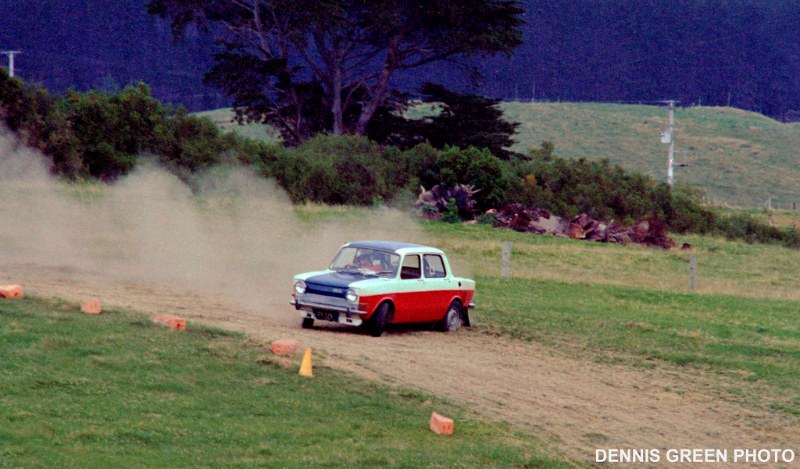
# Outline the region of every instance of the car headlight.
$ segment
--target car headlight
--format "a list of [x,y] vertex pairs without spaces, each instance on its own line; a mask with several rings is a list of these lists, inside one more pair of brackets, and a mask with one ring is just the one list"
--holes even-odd
[[300,280],[295,283],[294,288],[296,293],[300,295],[304,294],[306,290],[306,284],[304,281]]
[[356,291],[352,289],[348,289],[346,293],[346,298],[348,302],[353,303],[359,302],[358,301],[358,295]]

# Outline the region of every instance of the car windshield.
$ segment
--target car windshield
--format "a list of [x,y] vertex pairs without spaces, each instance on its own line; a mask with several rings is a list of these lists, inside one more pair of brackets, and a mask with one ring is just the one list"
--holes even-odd
[[338,272],[351,272],[390,278],[395,276],[399,267],[400,256],[394,253],[367,248],[343,247],[334,259],[330,266],[330,269]]

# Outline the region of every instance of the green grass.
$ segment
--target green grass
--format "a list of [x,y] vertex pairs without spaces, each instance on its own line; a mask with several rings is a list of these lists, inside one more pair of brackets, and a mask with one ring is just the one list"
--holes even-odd
[[651,290],[674,292],[687,292],[689,283],[689,262],[691,255],[698,258],[698,276],[696,292],[702,294],[722,294],[741,297],[800,301],[800,285],[798,281],[798,267],[800,263],[800,250],[784,248],[776,245],[751,244],[710,237],[672,235],[679,247],[686,242],[694,246],[689,250],[664,250],[635,245],[624,246],[520,233],[478,225],[450,225],[442,223],[425,223],[425,232],[432,238],[431,242],[448,252],[465,272],[499,275],[503,241],[513,242],[513,250],[511,270],[515,278],[534,280],[551,280],[566,283],[579,283],[636,287]]
[[[297,376],[295,365],[285,368],[262,346],[238,334],[192,325],[185,334],[151,326],[145,317],[114,310],[99,317],[80,314],[76,305],[29,299],[0,302],[0,466],[104,467],[115,466],[184,467],[212,466],[267,467],[364,466],[508,466],[565,467],[569,464],[543,456],[531,437],[512,430],[506,425],[476,421],[461,409],[421,393],[395,389],[363,381],[320,366],[312,379]],[[456,418],[456,435],[441,438],[426,429],[433,408]]]
[[[475,323],[486,331],[542,343],[568,353],[650,367],[660,364],[694,368],[731,377],[736,384],[766,386],[777,399],[769,405],[791,415],[800,414],[800,286],[798,279],[800,251],[775,246],[755,245],[704,237],[677,237],[678,242],[689,241],[695,246],[691,251],[653,249],[639,246],[621,246],[518,233],[481,226],[424,223],[425,230],[434,244],[448,252],[457,274],[474,275],[477,283]],[[511,278],[500,277],[500,262],[503,240],[512,242]],[[698,256],[698,290],[688,294],[689,256]],[[748,398],[760,402],[759,391],[753,391]]]
[[640,360],[661,360],[680,366],[693,365],[740,373],[747,379],[760,380],[800,397],[795,388],[800,379],[800,309],[797,302],[757,300],[720,295],[693,295],[685,293],[673,293],[637,288],[516,279],[506,279],[478,276],[477,280],[487,294],[481,295],[482,306],[476,317],[480,322],[511,336],[554,344],[558,341],[565,341],[595,353],[609,351]]
[[[800,125],[781,123],[759,114],[731,108],[697,107],[676,110],[676,150],[690,152],[685,156],[689,167],[676,169],[676,180],[687,181],[703,189],[714,202],[761,208],[768,196],[772,196],[773,207],[790,208],[793,201],[800,205],[800,168],[797,164],[796,150],[800,145]],[[523,152],[546,141],[554,142],[556,155],[570,158],[607,159],[626,168],[654,176],[659,180],[664,180],[668,146],[660,143],[660,132],[667,128],[667,111],[665,107],[585,103],[527,103],[509,102],[502,105],[507,119],[520,123],[515,150]],[[684,162],[684,154],[678,154],[675,161]]]
[[242,125],[237,124],[234,120],[235,115],[232,108],[221,108],[219,109],[194,113],[192,114],[201,117],[206,117],[210,119],[220,127],[223,131],[232,131],[244,137],[265,141],[271,143],[276,143],[282,141],[279,132],[274,128],[268,125],[253,123]]

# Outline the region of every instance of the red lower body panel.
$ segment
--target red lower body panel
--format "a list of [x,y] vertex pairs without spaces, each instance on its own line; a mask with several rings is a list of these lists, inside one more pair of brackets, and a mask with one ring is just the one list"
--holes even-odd
[[359,309],[370,312],[369,318],[383,301],[388,300],[394,304],[394,318],[392,322],[397,323],[432,322],[442,319],[452,301],[458,298],[465,307],[472,301],[474,291],[460,290],[437,290],[431,291],[400,293],[382,295],[366,296],[359,298]]

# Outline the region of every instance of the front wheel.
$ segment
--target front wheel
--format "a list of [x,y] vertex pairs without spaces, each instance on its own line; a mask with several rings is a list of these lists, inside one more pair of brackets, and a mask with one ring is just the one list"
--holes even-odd
[[368,328],[369,328],[369,333],[374,337],[380,337],[384,330],[388,320],[389,312],[389,303],[383,303],[375,312],[370,320]]
[[302,328],[307,329],[312,329],[313,327],[314,322],[314,318],[303,318],[302,323]]
[[444,317],[440,323],[440,329],[444,332],[452,332],[458,330],[463,324],[463,320],[462,309],[460,303],[454,300],[450,305]]

